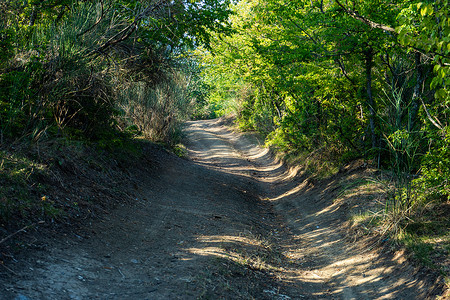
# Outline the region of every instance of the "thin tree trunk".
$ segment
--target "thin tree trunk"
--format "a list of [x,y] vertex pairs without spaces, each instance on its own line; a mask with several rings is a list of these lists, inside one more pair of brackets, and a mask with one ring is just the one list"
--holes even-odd
[[32,12],[31,16],[30,17],[29,26],[33,26],[35,23],[37,16],[38,11],[36,7],[37,6],[34,6]]
[[419,107],[420,87],[421,88],[423,81],[423,74],[421,64],[421,53],[417,52],[415,52],[415,64],[416,80],[415,84],[412,98],[411,103],[411,107],[409,113],[408,131],[412,131],[416,122],[417,117],[418,113]]
[[55,20],[55,24],[59,23],[63,17],[65,13],[66,9],[66,7],[64,4],[61,8],[61,9],[56,19]]
[[373,60],[374,54],[372,48],[368,48],[368,49],[365,53],[366,83],[367,103],[369,111],[369,125],[371,133],[372,148],[376,148],[378,143],[377,142],[377,138],[375,130],[375,103],[372,92],[372,76]]
[[278,100],[280,99],[280,96],[278,92],[275,91],[273,92],[276,97],[271,97],[271,100],[272,104],[275,108],[279,119],[281,120],[282,119],[282,115],[280,107]]

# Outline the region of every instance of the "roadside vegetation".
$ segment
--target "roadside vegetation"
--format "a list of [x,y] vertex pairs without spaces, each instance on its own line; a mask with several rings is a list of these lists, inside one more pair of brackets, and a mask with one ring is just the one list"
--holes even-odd
[[[181,123],[192,116],[204,100],[206,88],[200,77],[199,64],[188,51],[200,45],[208,48],[211,32],[228,32],[227,19],[230,12],[227,1],[150,1],[106,0],[80,1],[66,0],[44,1],[12,1],[0,2],[0,222],[3,228],[23,226],[40,220],[61,219],[73,214],[86,199],[53,199],[47,196],[50,190],[65,190],[66,170],[74,176],[92,174],[91,169],[101,178],[120,171],[115,165],[129,159],[138,157],[142,146],[132,140],[143,138],[176,150],[181,137]],[[111,181],[93,180],[99,184],[110,186]]]
[[206,67],[203,71],[211,86],[209,103],[219,115],[229,110],[234,111],[238,126],[243,130],[257,130],[265,136],[267,145],[285,154],[289,159],[307,165],[310,175],[320,178],[329,176],[351,161],[362,159],[381,171],[383,176],[369,179],[380,187],[383,195],[376,210],[359,217],[385,240],[395,241],[409,248],[416,257],[430,266],[437,266],[442,273],[449,275],[450,230],[449,191],[450,168],[449,143],[450,57],[448,1],[287,1],[283,0],[255,1],[242,0],[232,6],[235,13],[230,18],[233,30],[232,35],[217,34],[210,49],[198,50]]

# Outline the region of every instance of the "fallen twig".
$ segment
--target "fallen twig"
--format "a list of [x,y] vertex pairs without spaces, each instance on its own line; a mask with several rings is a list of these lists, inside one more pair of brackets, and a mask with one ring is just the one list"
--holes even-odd
[[0,244],[4,243],[6,241],[19,233],[24,231],[38,224],[42,224],[46,222],[44,221],[41,221],[28,225],[17,231],[9,235],[1,240],[0,239]]
[[118,271],[121,275],[124,280],[125,278],[125,276],[120,269],[121,268],[117,268]]
[[11,269],[5,266],[3,262],[1,262],[0,265],[2,266],[8,271],[17,276],[19,275]]

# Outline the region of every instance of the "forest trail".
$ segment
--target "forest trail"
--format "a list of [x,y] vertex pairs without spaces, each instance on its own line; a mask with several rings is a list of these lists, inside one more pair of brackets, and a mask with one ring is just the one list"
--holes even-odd
[[431,296],[428,282],[400,257],[391,257],[361,247],[346,238],[340,226],[347,218],[345,205],[333,201],[340,192],[342,177],[335,177],[317,185],[297,175],[272,158],[268,150],[259,147],[255,136],[233,133],[222,119],[188,122],[185,128],[187,149],[190,160],[181,159],[169,154],[161,154],[156,175],[140,179],[144,184],[135,203],[118,208],[78,235],[62,237],[58,240],[36,246],[27,257],[17,261],[11,267],[15,274],[6,279],[1,277],[0,299],[271,299],[424,299]]

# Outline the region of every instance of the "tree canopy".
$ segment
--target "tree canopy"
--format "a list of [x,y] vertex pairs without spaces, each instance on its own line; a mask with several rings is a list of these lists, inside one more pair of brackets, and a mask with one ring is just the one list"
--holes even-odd
[[[448,149],[449,77],[450,37],[447,1],[358,0],[354,1],[324,0],[278,0],[256,1],[242,0],[232,6],[234,13],[230,19],[233,31],[232,35],[216,34],[211,48],[202,52],[206,75],[213,78],[226,74],[227,83],[220,79],[211,91],[223,91],[224,84],[233,87],[229,93],[220,92],[225,102],[233,98],[239,124],[242,128],[257,130],[265,134],[267,143],[284,151],[297,153],[303,151],[319,153],[336,161],[344,162],[359,157],[373,160],[378,166],[393,170],[398,174],[407,174],[409,184],[413,184],[429,197],[447,197],[450,160]],[[409,205],[409,195],[404,200]]]
[[215,33],[227,34],[230,30],[228,18],[231,13],[228,1],[208,0],[204,1],[160,0],[139,1],[129,0],[94,0],[88,1],[66,0],[40,0],[18,1],[13,0],[0,2],[0,128],[2,137],[16,137],[22,135],[54,134],[69,137],[110,140],[108,136],[118,129],[136,128],[169,142],[175,128],[173,124],[181,121],[195,101],[195,88],[202,86],[192,81],[198,69],[193,66],[188,50],[201,46],[210,49],[210,36]]

